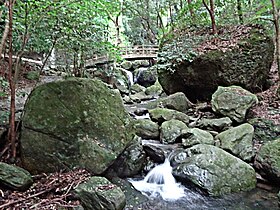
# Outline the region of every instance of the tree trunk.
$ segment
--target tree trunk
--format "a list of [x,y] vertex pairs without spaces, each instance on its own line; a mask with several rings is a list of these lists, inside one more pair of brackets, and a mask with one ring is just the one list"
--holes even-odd
[[211,19],[212,29],[213,34],[216,34],[217,32],[217,28],[216,26],[215,15],[214,0],[210,0],[210,9],[205,0],[202,0],[204,5],[206,8],[209,14]]
[[9,31],[8,35],[9,41],[9,75],[10,95],[11,100],[10,105],[10,124],[8,136],[11,147],[11,154],[13,159],[15,159],[16,155],[16,138],[15,119],[15,95],[16,85],[14,80],[13,71],[12,46],[13,37],[12,36],[12,31],[13,21],[12,23],[13,17],[13,1],[11,0],[9,0]]

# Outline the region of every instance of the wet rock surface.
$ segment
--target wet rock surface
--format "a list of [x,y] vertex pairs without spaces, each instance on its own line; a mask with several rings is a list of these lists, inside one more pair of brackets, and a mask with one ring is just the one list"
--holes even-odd
[[103,177],[92,177],[84,183],[81,184],[76,187],[75,192],[81,201],[82,205],[85,210],[100,210],[104,209],[113,210],[120,210],[124,209],[126,200],[125,199],[125,195],[119,187],[115,185],[105,178]]
[[32,184],[33,182],[33,180],[30,173],[27,171],[17,166],[12,165],[0,162],[0,185],[3,186],[4,186],[9,189],[21,191],[28,189]]
[[248,191],[256,187],[256,175],[254,169],[248,164],[233,156],[221,149],[217,147],[209,145],[203,144],[199,144],[183,151],[179,152],[172,157],[171,162],[173,166],[173,174],[181,179],[186,180],[184,181],[190,180],[197,185],[207,191],[210,195],[215,196],[219,196],[230,193],[242,191]]

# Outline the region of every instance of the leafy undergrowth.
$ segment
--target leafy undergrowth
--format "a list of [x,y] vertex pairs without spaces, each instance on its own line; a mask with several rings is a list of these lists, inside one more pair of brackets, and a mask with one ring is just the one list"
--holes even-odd
[[278,75],[276,63],[274,62],[271,69],[270,76],[270,81],[273,85],[268,89],[262,92],[256,94],[259,100],[259,103],[253,107],[250,111],[252,116],[255,117],[263,118],[267,119],[272,120],[275,124],[280,125],[280,98],[277,94],[277,89],[279,84],[279,80]]
[[20,192],[8,190],[4,191],[0,189],[0,209],[65,209],[71,209],[81,204],[80,203],[75,196],[72,191],[75,187],[81,183],[86,180],[91,176],[89,172],[81,169],[77,169],[69,172],[65,172],[53,173],[49,175],[43,174],[33,177],[34,181],[35,181],[31,188],[24,192]]

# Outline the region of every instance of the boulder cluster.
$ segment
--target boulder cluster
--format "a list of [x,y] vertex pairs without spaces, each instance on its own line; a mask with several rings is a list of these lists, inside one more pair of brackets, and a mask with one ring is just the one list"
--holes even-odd
[[[78,168],[84,168],[93,174],[91,178],[76,187],[73,191],[80,200],[84,209],[109,209],[120,210],[124,208],[129,197],[132,197],[131,186],[123,187],[122,178],[132,177],[148,171],[156,165],[164,162],[167,157],[171,163],[173,175],[184,184],[192,184],[212,196],[222,196],[226,194],[254,189],[257,184],[257,177],[268,183],[280,184],[280,125],[276,125],[271,121],[250,116],[250,109],[259,102],[254,92],[265,87],[272,60],[272,41],[261,28],[249,27],[234,28],[243,34],[240,39],[238,34],[232,33],[232,42],[221,43],[209,51],[195,42],[189,42],[187,51],[182,50],[176,58],[171,50],[175,42],[180,43],[182,36],[172,42],[166,42],[162,49],[157,65],[151,67],[148,61],[125,61],[109,71],[100,71],[96,68],[87,69],[88,74],[99,79],[82,79],[72,78],[40,85],[32,91],[25,105],[22,121],[20,144],[21,161],[23,168],[2,163],[0,165],[0,183],[9,189],[24,190],[30,187],[33,183],[31,174],[47,173]],[[208,45],[213,47],[211,36]],[[225,49],[226,44],[231,47]],[[189,36],[185,41],[191,40]],[[0,131],[0,137],[4,132]]]

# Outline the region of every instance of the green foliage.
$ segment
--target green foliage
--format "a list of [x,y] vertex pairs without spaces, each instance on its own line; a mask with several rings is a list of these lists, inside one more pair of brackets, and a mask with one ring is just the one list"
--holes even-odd
[[28,42],[26,46],[26,51],[34,51],[47,53],[51,47],[53,43],[56,43],[56,49],[62,49],[67,51],[70,57],[75,54],[83,52],[89,52],[89,54],[96,52],[105,52],[111,49],[112,45],[108,40],[108,20],[106,14],[102,9],[101,1],[95,1],[85,0],[81,1],[67,0],[60,1],[42,0],[37,1],[33,0],[27,0],[25,1],[17,1],[14,14],[14,26],[15,38],[14,45],[15,51],[21,50],[23,41],[22,38],[26,35],[28,38]]
[[4,80],[6,79],[0,76],[0,98],[6,97],[7,96],[7,92],[8,90],[9,84],[7,80]]

